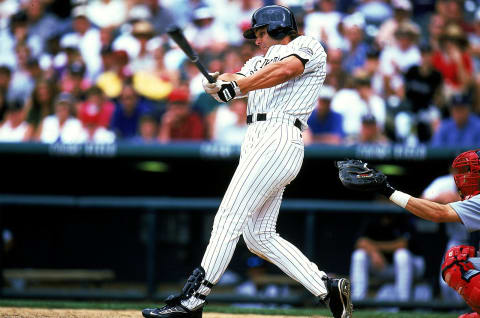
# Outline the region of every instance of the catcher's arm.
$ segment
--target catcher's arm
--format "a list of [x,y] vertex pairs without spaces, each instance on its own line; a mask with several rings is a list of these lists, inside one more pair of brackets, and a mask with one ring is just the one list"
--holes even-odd
[[442,204],[423,199],[417,198],[412,196],[411,195],[405,208],[410,212],[415,215],[421,218],[435,222],[461,222],[460,218],[453,208],[447,204]]
[[417,198],[403,192],[397,190],[388,183],[387,178],[383,173],[374,169],[368,167],[368,164],[360,160],[336,161],[336,165],[339,170],[339,177],[343,185],[350,189],[362,191],[375,191],[383,194],[393,202],[401,207],[406,209],[411,213],[421,218],[436,222],[461,222],[460,217],[450,205],[433,202],[429,200]]

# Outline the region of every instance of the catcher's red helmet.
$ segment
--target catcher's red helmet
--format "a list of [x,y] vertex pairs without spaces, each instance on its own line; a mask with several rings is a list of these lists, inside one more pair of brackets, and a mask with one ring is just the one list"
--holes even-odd
[[467,151],[462,153],[456,157],[452,164],[453,172],[454,179],[457,186],[461,193],[462,199],[467,199],[475,195],[480,194],[480,149]]

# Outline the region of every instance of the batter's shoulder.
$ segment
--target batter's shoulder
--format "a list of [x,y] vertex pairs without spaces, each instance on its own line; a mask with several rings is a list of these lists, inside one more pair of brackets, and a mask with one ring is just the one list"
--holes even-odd
[[324,51],[324,49],[322,45],[318,40],[311,36],[303,35],[301,35],[296,38],[288,44],[292,46],[293,47],[308,47],[314,50],[315,51]]

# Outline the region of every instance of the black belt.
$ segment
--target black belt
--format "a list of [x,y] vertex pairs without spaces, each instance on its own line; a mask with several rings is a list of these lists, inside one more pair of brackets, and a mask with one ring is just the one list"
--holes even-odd
[[[267,114],[265,113],[257,113],[256,116],[256,121],[266,121],[267,119]],[[295,125],[298,129],[302,130],[302,124],[300,120],[298,119],[296,119],[294,123],[294,127]],[[246,119],[247,124],[251,124],[253,121],[253,115],[247,115],[247,121]]]

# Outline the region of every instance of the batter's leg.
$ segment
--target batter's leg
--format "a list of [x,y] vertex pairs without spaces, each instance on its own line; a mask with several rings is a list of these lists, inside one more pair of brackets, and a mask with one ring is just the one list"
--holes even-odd
[[243,237],[249,249],[255,254],[268,260],[277,266],[289,276],[303,285],[313,294],[318,297],[323,298],[327,295],[326,281],[322,279],[327,276],[324,272],[319,270],[317,266],[313,263],[295,246],[281,237],[276,231],[276,224],[282,199],[284,187],[271,195],[258,213],[254,215],[248,220],[248,224],[243,233]]
[[350,283],[346,278],[334,279],[330,278],[313,263],[297,248],[292,244],[281,237],[276,231],[276,224],[278,216],[284,188],[282,188],[272,193],[258,213],[249,218],[247,226],[244,230],[243,235],[245,241],[249,249],[254,253],[270,261],[276,265],[288,275],[299,282],[304,286],[313,294],[325,302],[333,314],[334,318],[348,318],[352,317],[353,308],[350,297]]

